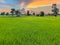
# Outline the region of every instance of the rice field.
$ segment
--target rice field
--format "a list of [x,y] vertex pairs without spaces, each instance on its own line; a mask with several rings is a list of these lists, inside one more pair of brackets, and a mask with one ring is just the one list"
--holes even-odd
[[60,45],[60,17],[59,16],[57,17],[51,16],[49,17],[50,16],[41,17],[29,16],[17,17],[13,17],[9,16],[11,17],[7,16],[0,16],[0,45]]

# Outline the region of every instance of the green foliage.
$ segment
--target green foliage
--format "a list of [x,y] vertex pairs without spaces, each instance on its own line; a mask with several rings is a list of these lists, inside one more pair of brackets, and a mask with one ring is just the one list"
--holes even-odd
[[10,14],[11,12],[12,16],[14,15],[15,11],[14,7],[13,9],[12,7]]
[[60,45],[60,20],[59,22],[60,18],[60,17],[28,17],[30,16],[26,17],[1,17],[0,15],[0,45]]
[[40,13],[40,16],[44,16],[44,12],[42,10]]
[[30,16],[30,12],[28,10],[27,12],[27,16]]
[[55,17],[56,16],[59,14],[59,9],[58,9],[56,4],[53,4],[52,7],[53,8],[52,11]]
[[21,13],[19,10],[16,10],[15,13],[17,17],[19,17]]

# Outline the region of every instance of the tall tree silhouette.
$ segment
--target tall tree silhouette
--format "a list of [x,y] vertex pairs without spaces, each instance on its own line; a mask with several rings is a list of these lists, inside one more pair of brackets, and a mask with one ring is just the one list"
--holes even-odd
[[16,10],[15,13],[17,17],[19,17],[21,13],[19,10]]
[[59,11],[59,9],[58,9],[56,4],[52,4],[52,9],[53,7],[52,11],[55,17],[56,15],[57,17],[57,15]]
[[29,9],[27,12],[28,17],[30,14],[29,13]]
[[42,10],[40,13],[40,16],[44,16],[44,12]]
[[14,15],[15,11],[15,9],[13,7],[11,10],[12,17]]

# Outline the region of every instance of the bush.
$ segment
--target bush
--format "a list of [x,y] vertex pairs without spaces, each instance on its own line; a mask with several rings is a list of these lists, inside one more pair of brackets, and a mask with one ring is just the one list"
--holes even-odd
[[40,16],[44,16],[44,12],[42,10],[40,13]]

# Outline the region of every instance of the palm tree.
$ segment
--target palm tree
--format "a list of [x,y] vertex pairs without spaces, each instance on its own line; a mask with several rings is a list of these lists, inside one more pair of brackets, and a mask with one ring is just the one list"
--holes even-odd
[[29,17],[30,15],[29,10],[28,9],[27,14]]
[[57,17],[57,15],[59,11],[59,9],[58,9],[56,4],[53,4],[52,7],[53,8],[52,11],[55,17],[56,15]]
[[13,7],[11,10],[12,17],[14,15],[15,11],[15,9]]
[[16,10],[15,13],[17,17],[19,17],[21,13],[19,10]]

